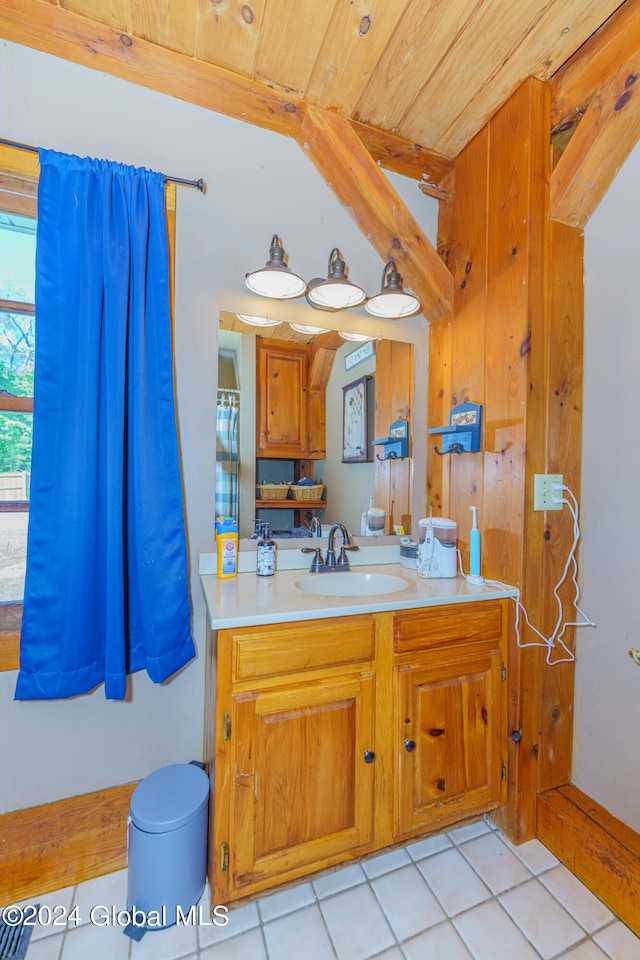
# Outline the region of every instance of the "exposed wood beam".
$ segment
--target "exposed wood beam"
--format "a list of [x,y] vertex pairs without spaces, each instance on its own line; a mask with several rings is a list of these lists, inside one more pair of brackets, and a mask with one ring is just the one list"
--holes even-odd
[[403,283],[420,298],[423,315],[430,321],[450,313],[453,297],[453,279],[443,262],[356,134],[349,121],[332,113],[308,106],[299,137],[300,144],[343,206],[385,262],[393,257],[403,277]]
[[621,63],[633,58],[640,47],[640,0],[627,0],[555,74],[552,81],[551,126],[556,128],[564,122],[574,119],[576,109],[580,110],[580,105],[588,103],[594,94],[618,68]]
[[[280,94],[266,84],[248,79],[225,69],[116,30],[43,0],[2,0],[0,7],[0,37],[103,72],[211,110],[281,134],[296,137],[306,109],[304,101]],[[453,162],[425,147],[357,122],[357,132],[376,162],[387,169],[400,173],[437,188],[446,171],[451,168]]]
[[357,121],[351,120],[351,125],[374,160],[384,168],[417,180],[423,192],[430,193],[440,198],[443,191],[442,184],[455,167],[455,161],[418,144],[412,143],[403,138]]
[[636,144],[640,134],[640,46],[595,93],[580,123],[559,160],[551,176],[550,205],[550,218],[572,226],[583,227],[608,189],[620,167]]

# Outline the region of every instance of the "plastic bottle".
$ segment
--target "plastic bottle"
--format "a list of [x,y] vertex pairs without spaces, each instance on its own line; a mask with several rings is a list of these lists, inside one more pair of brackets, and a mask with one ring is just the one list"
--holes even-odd
[[230,517],[220,517],[216,522],[217,568],[217,574],[219,578],[227,578],[236,576],[238,571],[238,524]]
[[256,564],[256,572],[258,576],[273,576],[275,572],[276,560],[276,543],[271,537],[269,524],[265,522],[262,535],[257,545]]

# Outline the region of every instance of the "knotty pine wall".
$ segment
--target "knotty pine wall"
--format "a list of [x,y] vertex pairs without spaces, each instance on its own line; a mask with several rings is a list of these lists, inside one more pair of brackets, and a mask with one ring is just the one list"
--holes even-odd
[[[429,444],[427,498],[436,512],[456,519],[467,566],[471,505],[476,504],[482,535],[483,575],[518,586],[533,623],[545,633],[552,629],[556,615],[549,589],[572,541],[566,514],[533,512],[533,473],[561,472],[579,494],[582,338],[582,244],[575,230],[549,223],[548,205],[549,157],[549,91],[543,83],[530,79],[518,90],[460,156],[455,166],[454,202],[441,208],[439,250],[455,276],[453,316],[430,327],[429,426],[447,423],[451,406],[469,399],[483,404],[483,448],[481,453],[438,457]],[[565,665],[547,666],[538,647],[522,648],[511,642],[509,727],[517,736],[509,742],[509,803],[499,816],[502,827],[516,840],[536,835],[536,791],[569,781],[571,764],[573,667]]]

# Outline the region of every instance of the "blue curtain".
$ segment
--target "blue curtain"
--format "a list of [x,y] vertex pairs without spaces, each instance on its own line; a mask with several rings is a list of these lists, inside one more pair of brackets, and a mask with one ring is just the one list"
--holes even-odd
[[104,682],[106,698],[121,699],[125,696],[127,674],[144,668],[155,683],[166,679],[195,656],[190,627],[187,558],[174,406],[167,242],[162,175],[100,160],[84,159],[41,150],[36,261],[36,344],[31,498],[20,663],[15,699],[54,699],[85,693]]

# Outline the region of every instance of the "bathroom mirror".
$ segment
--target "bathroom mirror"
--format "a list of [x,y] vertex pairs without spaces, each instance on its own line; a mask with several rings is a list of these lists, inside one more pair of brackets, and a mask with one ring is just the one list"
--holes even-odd
[[[324,527],[336,521],[344,522],[352,534],[359,535],[362,513],[369,507],[371,497],[377,506],[388,509],[387,503],[377,501],[386,498],[385,490],[395,485],[384,478],[395,470],[396,478],[403,469],[408,477],[404,484],[412,487],[412,497],[419,506],[411,506],[417,520],[424,515],[425,474],[422,464],[426,458],[426,349],[428,327],[419,317],[411,348],[421,378],[417,377],[413,409],[410,414],[422,441],[414,442],[411,461],[400,465],[380,462],[384,447],[372,448],[372,459],[368,462],[342,463],[343,387],[362,377],[371,377],[372,399],[377,407],[384,391],[385,397],[394,391],[386,359],[387,372],[381,379],[375,375],[378,350],[388,351],[390,344],[387,338],[379,335],[366,346],[363,343],[336,337],[334,327],[329,326],[335,318],[312,319],[318,328],[321,322],[325,325],[318,331],[295,330],[287,321],[272,326],[255,326],[231,312],[220,311],[218,336],[218,410],[217,409],[216,514],[238,510],[240,538],[249,538],[254,533],[256,517],[268,521],[275,530],[287,531],[308,522],[303,503],[287,501],[287,506],[277,510],[256,509],[256,478],[276,483],[293,479],[292,462],[278,459],[258,459],[256,464],[256,337],[285,341],[293,344],[309,344],[315,336],[330,343],[335,352],[326,390],[326,458],[306,462],[314,473],[311,479],[325,486],[326,508],[313,509]],[[400,374],[405,395],[407,390],[406,370]],[[369,439],[374,439],[373,415]],[[397,507],[394,523],[401,522]],[[399,340],[406,343],[409,338],[406,333]],[[413,490],[418,485],[417,497],[413,497]],[[325,336],[333,330],[333,337]]]

